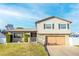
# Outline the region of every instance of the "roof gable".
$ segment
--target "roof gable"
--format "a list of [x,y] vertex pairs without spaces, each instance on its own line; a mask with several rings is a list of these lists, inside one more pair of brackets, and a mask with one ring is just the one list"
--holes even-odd
[[71,21],[60,18],[58,17],[53,16],[46,18],[38,21],[35,23],[40,23],[40,22],[48,20],[54,18],[56,18],[60,20],[72,23]]

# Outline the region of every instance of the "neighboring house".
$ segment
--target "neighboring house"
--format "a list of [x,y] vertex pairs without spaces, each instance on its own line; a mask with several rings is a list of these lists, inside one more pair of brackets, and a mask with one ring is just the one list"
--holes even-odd
[[46,45],[69,45],[69,40],[68,40],[70,33],[70,27],[71,21],[62,19],[57,17],[56,17],[52,16],[54,17],[49,17],[38,21],[36,22],[37,34],[38,41]]
[[57,17],[51,16],[53,17],[50,17],[40,20],[35,23],[36,25],[36,29],[17,29],[9,30],[8,33],[9,31],[12,35],[12,37],[16,42],[17,38],[16,36],[19,35],[20,37],[20,41],[23,37],[23,33],[28,32],[29,37],[30,39],[29,38],[30,41],[35,40],[33,41],[37,40],[36,41],[41,43],[45,45],[69,45],[69,40],[68,39],[71,32],[70,31],[70,27],[71,21],[62,19]]
[[0,44],[2,44],[6,43],[6,36],[4,34],[0,33]]

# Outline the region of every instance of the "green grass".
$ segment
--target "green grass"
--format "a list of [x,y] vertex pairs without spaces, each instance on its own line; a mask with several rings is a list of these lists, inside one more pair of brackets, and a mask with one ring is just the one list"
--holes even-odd
[[47,56],[48,55],[46,51],[45,52],[45,48],[40,44],[28,43],[10,43],[6,44],[0,44],[0,56]]

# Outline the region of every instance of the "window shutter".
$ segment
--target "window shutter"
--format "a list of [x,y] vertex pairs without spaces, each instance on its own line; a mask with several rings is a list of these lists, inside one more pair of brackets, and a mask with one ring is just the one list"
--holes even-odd
[[54,29],[54,24],[52,24],[52,28]]
[[44,30],[45,28],[45,23],[44,25]]
[[69,24],[67,24],[67,28],[69,29]]
[[60,30],[60,23],[58,26]]

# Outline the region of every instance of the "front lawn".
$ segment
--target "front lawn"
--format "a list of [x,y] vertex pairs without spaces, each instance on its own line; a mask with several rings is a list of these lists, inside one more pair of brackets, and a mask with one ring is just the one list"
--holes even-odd
[[34,43],[10,43],[6,44],[0,44],[0,56],[47,56],[48,55],[46,51],[45,50],[45,49],[42,45],[37,43],[38,44]]

